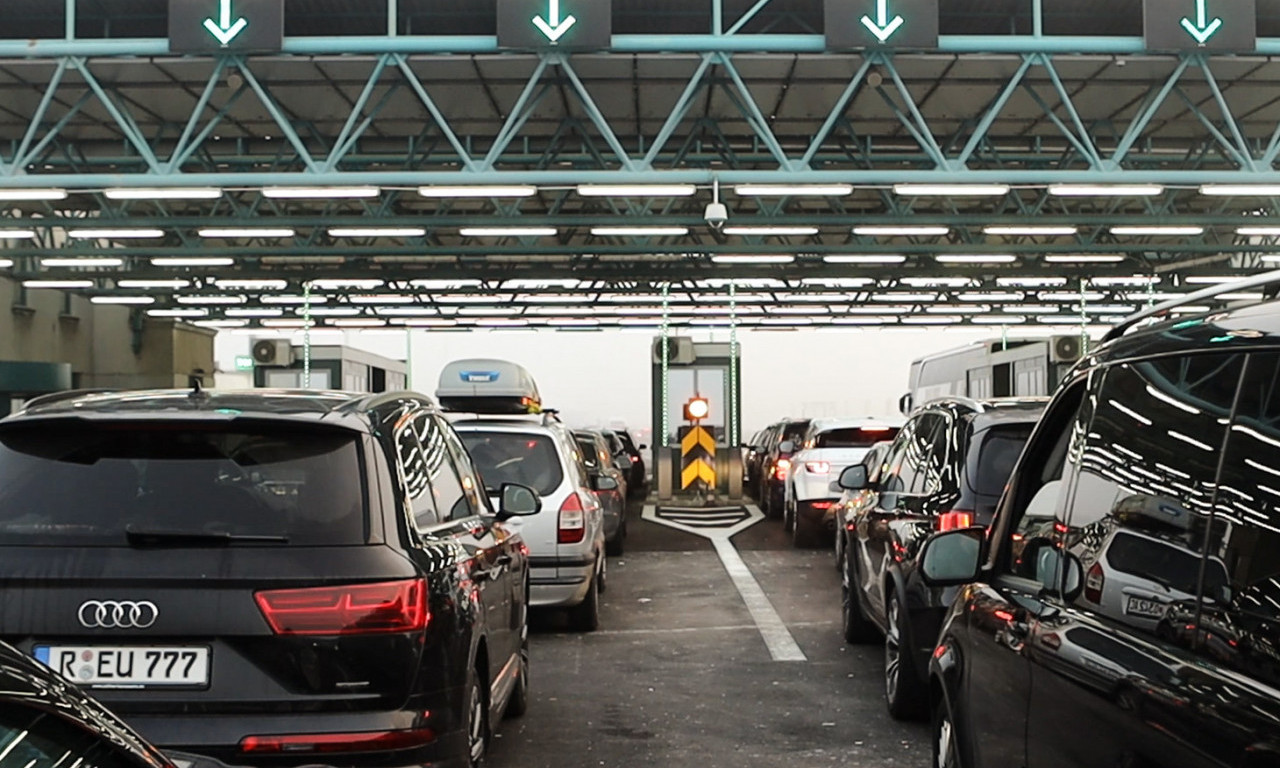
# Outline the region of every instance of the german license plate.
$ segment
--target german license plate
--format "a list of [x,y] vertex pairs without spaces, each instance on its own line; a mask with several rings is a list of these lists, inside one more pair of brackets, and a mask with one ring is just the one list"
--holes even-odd
[[203,687],[208,685],[210,651],[209,647],[193,646],[161,647],[157,646],[133,647],[109,646],[42,646],[34,647],[34,657],[76,684],[97,687],[151,687],[170,686]]
[[1146,599],[1133,596],[1128,596],[1126,601],[1125,610],[1125,614],[1150,618],[1163,618],[1165,614],[1165,604],[1157,600]]

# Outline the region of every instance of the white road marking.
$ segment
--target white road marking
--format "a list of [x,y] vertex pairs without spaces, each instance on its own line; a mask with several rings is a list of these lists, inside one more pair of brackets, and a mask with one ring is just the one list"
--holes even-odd
[[808,661],[805,655],[733,544],[732,536],[764,519],[764,515],[754,505],[743,505],[749,514],[749,518],[729,528],[703,529],[658,516],[655,506],[647,505],[642,514],[643,519],[710,539],[726,571],[745,604],[774,661]]
[[[755,623],[738,625],[719,625],[700,627],[646,628],[628,629],[617,629],[611,630],[601,629],[591,633],[592,637],[607,635],[643,635],[686,634],[704,632],[740,632],[746,630],[756,629]],[[826,627],[835,626],[838,622],[834,620],[820,621],[796,622],[790,626],[809,628],[814,627]],[[566,636],[573,634],[565,632]]]

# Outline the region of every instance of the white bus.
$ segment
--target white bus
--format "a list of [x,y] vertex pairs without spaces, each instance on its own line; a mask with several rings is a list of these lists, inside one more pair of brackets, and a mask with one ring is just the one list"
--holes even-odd
[[997,339],[980,342],[920,358],[911,364],[908,392],[899,400],[903,414],[909,414],[915,407],[939,398],[957,396],[981,399],[1000,397],[1030,397],[1051,395],[1068,370],[1082,356],[1085,339],[1074,334],[1037,339]]

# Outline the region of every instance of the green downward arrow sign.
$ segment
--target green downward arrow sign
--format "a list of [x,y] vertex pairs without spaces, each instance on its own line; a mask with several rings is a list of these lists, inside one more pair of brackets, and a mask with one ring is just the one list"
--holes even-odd
[[222,46],[227,46],[248,26],[248,22],[243,16],[232,22],[232,0],[220,0],[220,13],[217,23],[211,18],[204,19],[203,26]]
[[1215,18],[1208,21],[1207,0],[1196,0],[1197,12],[1195,22],[1185,16],[1181,20],[1181,25],[1199,44],[1203,45],[1216,33],[1223,23],[1222,18]]

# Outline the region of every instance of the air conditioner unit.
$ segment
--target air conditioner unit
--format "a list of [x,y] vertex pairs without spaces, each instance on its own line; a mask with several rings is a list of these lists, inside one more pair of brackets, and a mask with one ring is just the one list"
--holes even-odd
[[693,339],[688,337],[672,336],[664,338],[655,338],[652,347],[652,361],[658,364],[662,362],[664,340],[667,346],[667,363],[681,365],[695,363],[696,357]]
[[1083,354],[1083,338],[1078,335],[1062,335],[1050,337],[1050,362],[1057,363],[1073,363],[1079,360]]
[[294,361],[291,342],[286,339],[260,339],[253,342],[252,355],[255,364],[259,366],[290,366]]

